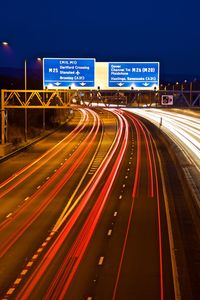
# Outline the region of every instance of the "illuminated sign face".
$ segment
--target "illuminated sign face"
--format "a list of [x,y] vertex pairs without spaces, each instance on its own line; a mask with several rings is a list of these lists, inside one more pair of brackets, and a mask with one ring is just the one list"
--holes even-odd
[[161,102],[162,105],[173,105],[173,95],[162,95]]
[[159,89],[159,62],[150,62],[144,63],[136,62],[132,63],[120,62],[109,63],[108,70],[108,84],[109,88],[129,89],[133,88],[134,89]]
[[50,89],[55,89],[78,88],[78,89],[85,88],[83,89],[92,88],[95,86],[95,59],[67,58],[43,58],[43,87]]

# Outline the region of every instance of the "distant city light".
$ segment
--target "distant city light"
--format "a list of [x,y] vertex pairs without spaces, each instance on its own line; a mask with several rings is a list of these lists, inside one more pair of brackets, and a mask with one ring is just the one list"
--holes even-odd
[[8,42],[4,41],[2,43],[3,46],[8,46]]

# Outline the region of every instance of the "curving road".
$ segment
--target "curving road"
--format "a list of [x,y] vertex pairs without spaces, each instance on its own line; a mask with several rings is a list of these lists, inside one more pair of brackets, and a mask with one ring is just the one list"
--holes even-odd
[[[168,197],[169,193],[172,199],[177,197],[176,192],[169,184],[166,174],[168,167],[163,165],[158,144],[160,143],[141,119],[131,113],[115,109],[96,110],[81,109],[75,113],[75,118],[61,131],[53,134],[26,151],[1,164],[0,203],[0,286],[2,299],[90,299],[181,299],[182,286],[178,279],[179,266],[174,251],[174,239]],[[170,168],[174,170],[173,179],[178,186],[180,180],[175,172],[176,168],[165,148]],[[187,300],[192,299],[193,287],[189,283],[184,291]],[[184,197],[184,190],[180,189],[179,196]]]

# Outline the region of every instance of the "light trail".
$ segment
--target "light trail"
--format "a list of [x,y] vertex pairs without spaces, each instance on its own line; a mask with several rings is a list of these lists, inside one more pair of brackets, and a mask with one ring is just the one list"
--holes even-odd
[[[82,115],[81,119],[79,123],[73,131],[53,147],[31,163],[19,170],[13,175],[8,178],[0,184],[0,189],[6,186],[7,185],[22,174],[24,174],[24,175],[4,191],[0,192],[0,199],[11,191],[28,178],[35,172],[39,169],[54,157],[66,147],[69,143],[73,141],[76,137],[85,127],[88,122],[88,116],[84,110],[82,110]],[[29,172],[25,174],[24,173],[28,170],[29,170]],[[35,165],[38,163],[36,167]],[[28,169],[33,168],[30,170]]]
[[133,113],[143,117],[149,120],[153,123],[168,135],[177,145],[183,152],[185,154],[186,158],[190,160],[197,168],[200,172],[200,119],[196,117],[193,117],[174,112],[165,111],[158,109],[132,109],[124,109]]
[[[66,267],[65,270],[59,270],[50,287],[46,297],[48,298],[50,294],[56,295],[57,299],[64,299],[65,295],[73,277],[78,267],[83,255],[95,229],[103,210],[119,168],[127,146],[128,136],[128,123],[123,117],[119,118],[119,129],[115,145],[112,150],[107,159],[98,171],[95,177],[95,181],[93,181],[90,187],[68,221],[51,247],[47,252],[42,260],[19,293],[16,299],[27,299],[45,272],[49,265],[53,260],[59,249],[66,239],[77,220],[87,204],[96,188],[113,156],[119,146],[120,148],[117,158],[104,186],[102,189],[100,194],[86,220],[83,227],[71,248],[63,264]],[[125,133],[122,141],[121,141],[124,125],[125,127]],[[72,259],[74,256],[75,260]]]
[[[117,275],[112,297],[112,300],[115,300],[119,283],[120,277],[126,249],[129,233],[133,215],[135,200],[139,195],[139,189],[140,173],[142,172],[141,168],[141,164],[142,156],[141,157],[142,149],[141,151],[142,145],[142,136],[145,141],[145,147],[147,155],[148,168],[149,172],[149,189],[150,193],[148,192],[149,196],[152,198],[156,197],[157,205],[158,229],[159,256],[160,278],[160,299],[162,300],[164,299],[163,276],[163,269],[162,238],[161,224],[160,205],[160,199],[158,185],[158,178],[156,165],[154,151],[152,143],[152,138],[150,133],[144,124],[130,113],[124,113],[132,122],[134,126],[136,131],[137,141],[137,151],[136,168],[136,172],[133,185],[132,198],[131,206],[127,224],[127,226],[121,256],[119,263]],[[154,195],[154,183],[155,185],[156,195]]]
[[[71,157],[70,160],[76,161],[72,166],[62,178],[59,182],[45,197],[38,207],[34,211],[31,215],[28,215],[24,221],[7,237],[2,242],[0,246],[0,257],[2,257],[10,248],[22,235],[27,229],[41,214],[44,210],[55,197],[74,173],[80,165],[92,146],[95,139],[99,130],[100,125],[100,121],[98,115],[92,112],[94,118],[94,122],[90,132],[87,136],[85,140],[87,145],[84,149],[77,149]],[[58,172],[55,173],[34,195],[29,198],[29,202],[26,202],[22,208],[14,215],[13,215],[12,219],[6,219],[1,225],[0,231],[6,228],[10,225],[14,224],[14,222],[21,214],[26,212],[31,203],[47,188],[51,185],[53,186],[53,181],[63,172],[64,172],[67,167],[69,162],[65,162]]]

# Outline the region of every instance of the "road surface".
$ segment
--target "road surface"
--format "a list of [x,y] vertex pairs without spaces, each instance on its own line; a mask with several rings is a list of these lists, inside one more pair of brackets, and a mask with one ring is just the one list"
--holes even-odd
[[[27,150],[1,163],[0,204],[0,286],[2,299],[88,299],[180,299],[179,294],[184,293],[183,299],[195,299],[198,292],[196,284],[199,275],[196,267],[193,275],[187,274],[192,267],[192,262],[188,261],[189,249],[185,252],[185,241],[182,241],[178,221],[175,225],[176,208],[174,203],[181,199],[183,203],[187,197],[186,187],[181,187],[180,178],[177,174],[177,167],[154,129],[149,130],[148,125],[135,115],[116,109],[95,110],[81,109],[75,112],[75,117],[68,126],[48,137]],[[180,253],[175,253],[175,243],[179,243]],[[165,164],[163,160],[160,150],[165,153]],[[175,190],[174,185],[180,188]]]

